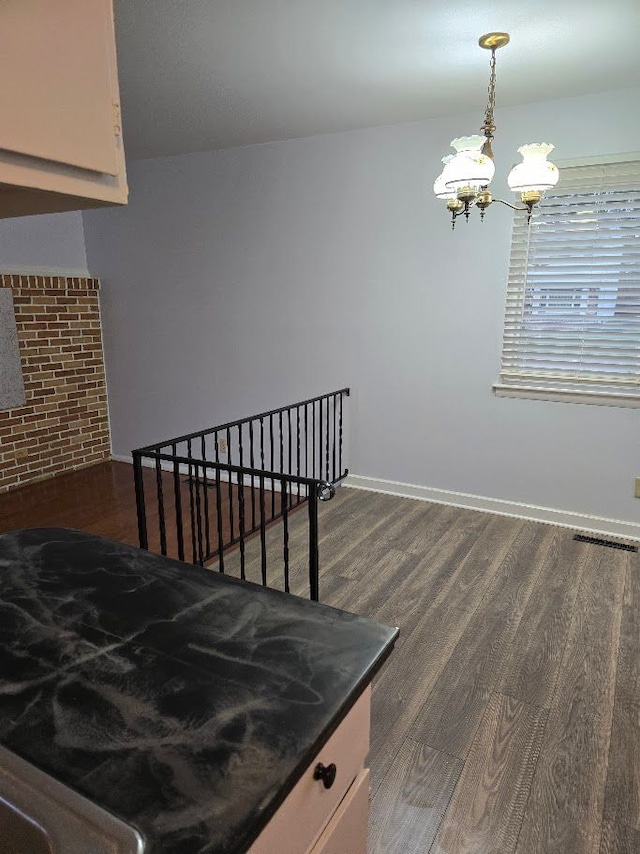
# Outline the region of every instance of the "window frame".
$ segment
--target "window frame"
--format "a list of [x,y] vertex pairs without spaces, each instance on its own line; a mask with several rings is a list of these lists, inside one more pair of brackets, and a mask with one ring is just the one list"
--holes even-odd
[[[585,386],[579,389],[580,378],[553,377],[549,375],[530,373],[531,381],[527,383],[527,375],[524,370],[520,380],[510,379],[508,383],[504,382],[505,369],[504,356],[510,318],[507,305],[509,296],[509,291],[505,301],[505,312],[502,329],[502,341],[499,378],[493,385],[493,391],[496,397],[516,398],[619,407],[640,408],[640,369],[638,373],[638,386],[631,392],[628,388],[617,390],[611,388],[595,389],[596,382],[591,378],[584,378]],[[562,182],[562,169],[640,161],[640,151],[624,154],[595,156],[562,161],[558,163],[561,173]],[[509,290],[513,289],[512,280],[517,275],[514,271],[514,257],[516,218],[519,212],[514,212],[509,265]],[[526,271],[521,274],[520,288],[524,302],[527,285]],[[587,290],[590,285],[586,284],[576,286],[576,293]],[[640,324],[640,301],[638,302],[638,315]],[[640,223],[640,204],[638,210],[638,219]]]

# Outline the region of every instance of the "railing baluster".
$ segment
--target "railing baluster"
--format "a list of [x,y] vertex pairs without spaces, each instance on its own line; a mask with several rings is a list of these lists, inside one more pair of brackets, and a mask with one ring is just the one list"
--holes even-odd
[[[254,476],[252,473],[251,478],[251,529],[255,531],[256,525],[256,514],[254,494],[255,494],[255,485]],[[249,421],[249,428],[250,452],[250,468],[255,470],[254,449],[254,440],[253,421]]]
[[[292,474],[292,435],[291,412],[291,408],[287,408],[287,430],[288,434],[287,438],[288,442],[288,463],[287,474]],[[292,497],[291,491],[289,496],[290,504],[291,507]]]
[[[180,477],[180,466],[178,461],[174,459],[173,468],[173,478],[177,541],[178,559],[183,561],[185,556],[184,549],[183,512],[182,505],[182,489]],[[177,453],[176,444],[172,444],[172,453],[175,459]]]
[[[298,478],[300,477],[301,459],[301,436],[300,413],[299,407],[296,407],[296,474]],[[296,506],[300,503],[301,499],[300,494],[300,486],[298,481],[297,488],[297,497]]]
[[156,459],[156,488],[158,508],[158,518],[161,554],[167,556],[167,551],[166,529],[165,518],[163,491],[161,463],[160,459]]
[[220,469],[216,467],[215,474],[216,502],[217,536],[218,540],[217,556],[218,554],[219,571],[224,574],[224,558],[223,535],[222,504]]
[[[207,558],[211,553],[209,510],[208,483],[207,469],[206,466],[202,466],[203,486],[204,523],[205,535],[205,540],[206,552]],[[202,459],[205,463],[207,459],[206,454],[206,448],[205,437],[203,434],[201,443]]]
[[194,471],[195,475],[194,479],[195,495],[196,517],[196,530],[197,536],[198,558],[197,564],[204,565],[203,540],[202,511],[202,502],[200,492],[201,487],[200,482],[199,467],[197,461],[194,464]]
[[332,476],[331,481],[336,482],[336,437],[337,433],[336,429],[337,403],[337,395],[334,394],[333,399],[332,415],[333,421],[332,444]]
[[283,522],[283,550],[284,574],[285,592],[290,593],[289,562],[289,536],[288,513],[287,490],[287,482],[282,479],[280,483],[281,489],[281,494],[283,497],[283,510],[282,514]]
[[[259,421],[260,427],[260,467],[262,471],[265,471],[265,455],[264,440],[265,442],[264,418],[260,417]],[[272,492],[273,496],[273,484],[271,480]]]
[[[284,456],[283,433],[283,424],[282,411],[279,414],[279,449],[280,453],[279,455],[280,459],[279,472],[283,474]],[[280,506],[282,511],[283,496],[281,492],[280,499]]]
[[[216,531],[217,543],[216,548],[212,551],[210,550],[211,557],[212,556],[216,555],[220,549],[221,543],[220,528],[218,516],[220,512],[220,496],[219,489],[220,471],[217,467],[215,471],[216,507]],[[219,440],[218,430],[214,430],[214,460],[217,465],[220,461]]]
[[260,529],[261,551],[261,572],[263,585],[267,586],[267,564],[266,541],[266,527],[265,510],[264,489],[265,481],[264,476],[259,477],[260,489]]
[[194,460],[193,453],[192,439],[187,439],[187,457],[189,460],[189,478],[190,500],[192,543],[192,563],[202,564],[201,556],[202,552],[201,535],[201,523],[200,500],[198,491],[197,467]]
[[195,514],[195,502],[193,488],[193,464],[191,460],[191,449],[189,441],[188,450],[188,456],[189,460],[188,467],[188,478],[190,502],[190,520],[192,547],[192,563],[197,563],[196,556],[196,537]]
[[323,415],[320,411],[320,403],[319,400],[317,408],[314,402],[313,407],[313,476],[315,481],[319,477],[317,465],[320,461],[320,439],[318,435],[317,424],[320,420],[319,416],[316,420],[316,408],[318,411],[318,416]]
[[259,421],[260,425],[260,464],[261,470],[265,471],[265,464],[264,441],[264,419],[261,417]]
[[[242,469],[244,465],[244,452],[242,435],[243,433],[243,424],[238,424],[238,439],[239,461],[239,465]],[[242,492],[242,498],[244,503],[244,477],[239,475],[238,474],[237,483],[238,497]],[[244,504],[243,505],[243,513],[244,511]]]
[[318,402],[318,424],[317,428],[318,452],[317,479],[322,480],[322,470],[323,462],[322,458],[323,450],[323,409],[322,398]]
[[[269,418],[270,450],[270,470],[274,472],[274,446],[273,423],[273,414],[270,414]],[[275,484],[272,479],[271,485],[272,489],[271,498],[271,515],[274,519],[276,514],[275,505]]]
[[309,477],[308,468],[309,442],[308,417],[308,405],[309,404],[305,403],[304,416],[304,424],[305,446],[305,478]]
[[246,577],[245,572],[245,516],[244,493],[244,487],[241,480],[242,476],[241,472],[237,472],[237,486],[239,499],[239,503],[238,507],[239,511],[239,541],[241,561],[241,577],[244,581]]
[[319,601],[319,563],[318,540],[318,498],[315,486],[309,489],[308,500],[309,538],[309,579],[310,599],[314,601]]
[[239,423],[238,428],[238,436],[239,458],[239,466],[242,467],[244,466],[244,454],[242,437],[243,429],[243,425]]
[[[228,472],[228,498],[229,520],[229,526],[230,530],[229,535],[229,542],[233,542],[235,536],[234,531],[233,495],[232,479],[231,472]],[[227,430],[227,460],[228,464],[232,464],[231,430],[230,426]],[[222,548],[223,544],[220,544],[220,548]]]
[[326,423],[325,427],[326,431],[325,442],[325,454],[326,458],[325,475],[325,480],[328,481],[330,480],[329,463],[329,448],[330,416],[330,407],[329,398],[327,395],[326,402]]
[[343,456],[343,396],[341,392],[339,395],[339,477],[342,477],[343,473],[343,462],[342,464]]
[[133,452],[134,479],[138,526],[139,547],[143,549],[148,549],[147,523],[146,514],[144,489],[142,459],[141,453]]

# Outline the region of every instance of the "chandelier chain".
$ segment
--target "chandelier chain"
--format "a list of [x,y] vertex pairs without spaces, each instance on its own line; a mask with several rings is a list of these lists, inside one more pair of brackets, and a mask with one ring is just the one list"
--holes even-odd
[[496,51],[494,47],[491,52],[490,69],[490,78],[488,88],[488,102],[485,114],[485,120],[482,129],[488,140],[492,140],[495,129],[494,118],[495,99],[496,63]]

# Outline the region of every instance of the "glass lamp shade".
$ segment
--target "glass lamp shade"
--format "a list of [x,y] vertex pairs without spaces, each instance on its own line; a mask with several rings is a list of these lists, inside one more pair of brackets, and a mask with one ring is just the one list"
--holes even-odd
[[453,155],[448,155],[442,158],[442,162],[444,166],[443,170],[434,182],[433,189],[437,198],[445,200],[456,199],[456,192],[448,188],[447,187],[445,181],[445,175],[444,175],[447,164],[453,159]]
[[508,175],[508,184],[511,190],[518,193],[534,191],[542,192],[555,186],[559,179],[559,172],[557,167],[547,160],[547,156],[554,148],[553,144],[543,143],[532,143],[521,146],[517,152],[522,155],[523,162],[516,165]]
[[481,150],[486,141],[484,136],[475,135],[455,139],[450,143],[457,152],[446,165],[441,176],[447,189],[455,193],[463,187],[471,187],[477,190],[489,184],[494,176],[495,168],[492,159],[483,154]]

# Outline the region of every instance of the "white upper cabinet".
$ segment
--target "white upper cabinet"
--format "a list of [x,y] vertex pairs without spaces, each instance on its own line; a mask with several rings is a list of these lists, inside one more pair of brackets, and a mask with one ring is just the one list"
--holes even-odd
[[0,216],[12,216],[96,206],[106,203],[126,204],[127,192],[111,0],[4,0],[0,5]]

